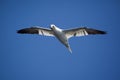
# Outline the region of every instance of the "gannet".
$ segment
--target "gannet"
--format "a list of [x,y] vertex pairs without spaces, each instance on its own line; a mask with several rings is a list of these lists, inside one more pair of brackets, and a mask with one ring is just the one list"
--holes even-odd
[[35,26],[28,28],[21,29],[17,31],[17,33],[24,34],[36,34],[46,36],[52,36],[57,38],[72,54],[71,46],[70,48],[69,42],[69,40],[68,42],[69,38],[73,37],[77,37],[90,35],[101,34],[106,34],[106,32],[104,31],[91,28],[84,27],[78,28],[76,28],[65,30],[58,28],[56,25],[52,24],[51,23],[50,28],[42,28],[44,27]]

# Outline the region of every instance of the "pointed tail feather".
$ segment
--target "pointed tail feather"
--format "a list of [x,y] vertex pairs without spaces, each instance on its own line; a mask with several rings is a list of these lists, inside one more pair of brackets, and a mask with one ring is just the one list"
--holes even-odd
[[67,47],[70,52],[71,54],[72,52],[72,51],[70,47]]
[[65,44],[64,44],[69,51],[71,54],[72,52],[72,51],[70,47],[69,43]]

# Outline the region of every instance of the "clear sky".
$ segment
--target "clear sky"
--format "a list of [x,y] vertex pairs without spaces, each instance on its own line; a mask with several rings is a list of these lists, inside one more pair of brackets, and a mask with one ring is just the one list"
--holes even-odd
[[[0,0],[0,57],[0,80],[120,80],[120,38],[119,34],[120,26],[120,0]],[[52,37],[47,37],[36,35],[27,35],[17,34],[16,31],[23,28],[34,26],[39,26],[49,28],[50,24],[54,24],[60,28],[64,29],[73,28],[84,26],[97,29],[103,30],[109,33],[106,35],[96,35],[83,37],[73,38],[69,40],[73,53],[71,54],[56,38]]]

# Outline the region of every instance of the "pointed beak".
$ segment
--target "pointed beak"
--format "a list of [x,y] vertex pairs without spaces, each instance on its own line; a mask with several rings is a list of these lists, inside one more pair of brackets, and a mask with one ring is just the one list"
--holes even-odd
[[52,25],[49,27],[52,29],[56,28]]

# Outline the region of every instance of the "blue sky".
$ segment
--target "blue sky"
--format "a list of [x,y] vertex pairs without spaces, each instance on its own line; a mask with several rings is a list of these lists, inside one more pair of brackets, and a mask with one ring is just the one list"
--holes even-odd
[[[0,30],[1,28],[0,34],[1,38],[0,39],[0,80],[120,80],[120,38],[119,34],[120,24],[120,0],[0,0]],[[109,33],[106,35],[96,35],[76,38],[72,38],[69,40],[73,53],[74,54],[70,54],[68,50],[55,38],[36,35],[25,35],[17,34],[16,31],[23,28],[30,27],[35,25],[48,28],[50,27],[50,24],[54,24],[59,27],[63,29],[74,28],[84,26],[88,27],[107,31]]]

